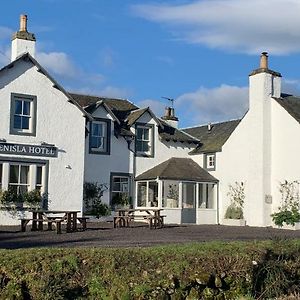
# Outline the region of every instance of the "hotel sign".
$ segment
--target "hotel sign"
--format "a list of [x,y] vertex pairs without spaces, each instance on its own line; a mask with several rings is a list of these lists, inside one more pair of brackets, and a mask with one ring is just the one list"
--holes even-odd
[[5,154],[20,155],[31,156],[52,157],[57,157],[58,150],[57,147],[52,146],[36,145],[12,144],[14,143],[0,143],[0,154]]

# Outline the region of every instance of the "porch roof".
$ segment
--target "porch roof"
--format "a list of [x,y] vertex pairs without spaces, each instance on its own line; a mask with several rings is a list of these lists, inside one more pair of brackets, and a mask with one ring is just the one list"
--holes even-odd
[[143,180],[158,179],[164,179],[185,181],[204,182],[219,182],[216,178],[210,174],[190,158],[174,158],[174,157],[167,160],[141,174],[134,179],[137,181]]

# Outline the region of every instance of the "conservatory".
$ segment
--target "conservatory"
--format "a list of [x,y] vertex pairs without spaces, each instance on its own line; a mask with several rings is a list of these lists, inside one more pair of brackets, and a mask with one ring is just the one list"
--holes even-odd
[[141,174],[135,178],[136,184],[136,195],[135,208],[141,208],[154,207],[163,208],[166,216],[165,223],[173,223],[180,224],[184,223],[205,224],[218,224],[218,217],[217,213],[218,209],[218,180],[201,167],[190,158],[172,158],[164,162]]

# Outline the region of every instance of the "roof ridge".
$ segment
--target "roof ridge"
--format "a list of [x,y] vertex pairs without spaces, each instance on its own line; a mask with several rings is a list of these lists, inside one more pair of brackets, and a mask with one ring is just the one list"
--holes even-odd
[[[232,119],[225,121],[223,121],[212,123],[209,124],[213,125],[211,126],[216,125],[230,122],[239,121],[243,118],[238,118],[234,119]],[[180,129],[183,131],[187,129],[197,128],[207,126],[209,123],[203,123],[205,124],[201,124],[193,126],[182,128]]]
[[91,97],[104,99],[117,100],[123,101],[127,101],[133,104],[134,103],[129,100],[124,98],[113,97],[103,96],[97,95],[93,95],[85,93],[72,92],[68,92],[68,93],[77,95],[82,96]]

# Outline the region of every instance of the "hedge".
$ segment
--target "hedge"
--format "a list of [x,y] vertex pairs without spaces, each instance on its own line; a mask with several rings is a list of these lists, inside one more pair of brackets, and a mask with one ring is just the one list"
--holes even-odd
[[168,299],[237,299],[241,296],[247,296],[243,299],[270,299],[285,295],[300,294],[300,241],[279,240],[268,242],[234,242],[226,243],[216,242],[145,248],[55,248],[7,250],[0,250],[0,299],[90,299]]

